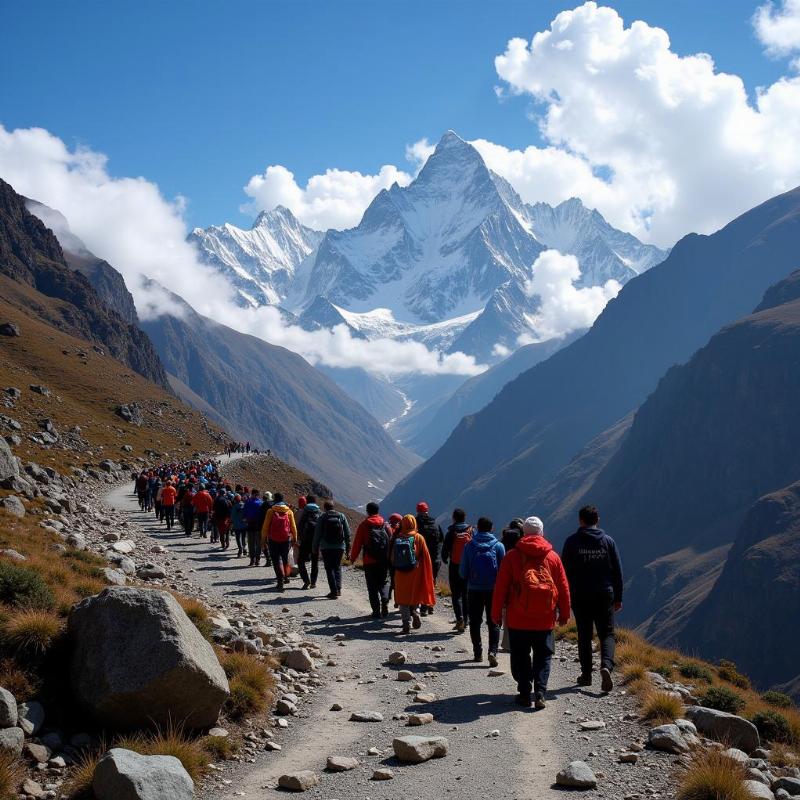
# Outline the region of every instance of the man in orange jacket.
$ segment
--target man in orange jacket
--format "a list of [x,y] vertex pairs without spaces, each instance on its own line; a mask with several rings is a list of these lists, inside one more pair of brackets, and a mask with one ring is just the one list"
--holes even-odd
[[543,534],[543,522],[537,517],[529,517],[523,524],[523,536],[502,561],[494,590],[492,616],[497,625],[501,623],[504,607],[509,636],[511,671],[519,692],[515,702],[524,708],[532,705],[532,692],[537,710],[545,708],[545,698],[554,648],[554,630],[556,623],[565,624],[570,617],[570,593],[565,571],[560,558]]
[[169,530],[173,527],[175,519],[175,505],[177,494],[177,490],[171,481],[167,481],[161,492],[161,505],[164,511],[167,529]]

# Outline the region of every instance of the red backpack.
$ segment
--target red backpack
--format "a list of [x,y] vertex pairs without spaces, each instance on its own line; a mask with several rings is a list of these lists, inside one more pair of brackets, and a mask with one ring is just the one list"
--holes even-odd
[[461,563],[463,552],[466,545],[468,543],[472,540],[473,530],[471,525],[462,531],[455,531],[454,539],[452,545],[451,558],[451,562],[457,565]]
[[520,570],[514,584],[514,588],[525,611],[533,615],[544,615],[554,612],[557,606],[558,596],[558,591],[549,568],[545,562],[547,558],[531,558],[520,553]]
[[269,540],[277,542],[285,542],[290,540],[291,536],[291,529],[288,509],[282,509],[274,508],[272,514],[268,534]]

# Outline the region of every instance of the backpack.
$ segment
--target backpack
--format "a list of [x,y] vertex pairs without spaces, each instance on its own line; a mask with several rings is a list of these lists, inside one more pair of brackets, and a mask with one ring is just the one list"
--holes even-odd
[[461,531],[454,531],[454,535],[451,552],[451,562],[457,565],[461,563],[465,546],[472,540],[473,530],[471,526]]
[[311,509],[307,507],[304,510],[304,527],[301,533],[301,538],[303,542],[309,544],[312,542],[316,525],[321,513],[319,509]]
[[327,544],[335,547],[343,545],[345,540],[342,519],[338,512],[327,512],[324,516],[323,529],[321,538]]
[[403,572],[411,571],[416,568],[417,564],[416,549],[416,536],[409,537],[402,535],[396,537],[394,544],[393,561],[395,570]]
[[388,554],[389,537],[384,525],[371,527],[364,542],[364,553],[379,562],[385,562]]
[[495,584],[498,568],[498,563],[495,543],[493,542],[487,545],[483,544],[475,546],[470,570],[469,583],[471,585],[490,586]]
[[557,606],[558,592],[550,571],[545,562],[545,558],[535,559],[523,555],[520,560],[521,566],[518,580],[514,587],[521,603],[527,613],[541,615],[553,613]]
[[434,518],[427,514],[417,516],[418,531],[424,538],[433,562],[440,561],[439,556],[441,544],[441,537],[440,530]]
[[288,509],[280,508],[276,508],[273,512],[270,523],[268,536],[271,541],[280,542],[285,542],[290,540],[291,536],[291,529]]

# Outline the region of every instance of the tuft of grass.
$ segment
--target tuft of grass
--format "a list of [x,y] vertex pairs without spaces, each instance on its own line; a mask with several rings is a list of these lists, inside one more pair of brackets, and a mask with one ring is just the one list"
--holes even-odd
[[702,706],[733,714],[737,714],[745,707],[745,700],[736,692],[726,687],[722,686],[715,687],[711,686],[700,698]]
[[244,653],[223,653],[220,660],[229,682],[231,694],[226,706],[229,715],[236,720],[249,713],[259,713],[265,711],[273,702],[275,681],[268,664],[255,655]]
[[787,768],[796,767],[800,766],[800,755],[790,749],[785,744],[778,742],[772,744],[770,751],[770,763],[776,767]]
[[178,759],[193,781],[197,782],[202,776],[205,770],[208,760],[200,740],[193,739],[186,735],[181,726],[170,724],[164,728],[147,734],[143,733],[129,735],[115,740],[114,747],[119,747],[131,750],[142,755],[169,755]]
[[666,692],[660,691],[652,691],[644,695],[641,711],[643,719],[651,720],[660,723],[673,722],[682,716],[684,709],[682,701],[678,698]]
[[685,661],[678,664],[678,671],[682,677],[693,680],[701,680],[710,683],[713,681],[713,673],[708,667],[699,662],[691,661]]
[[78,758],[75,764],[70,770],[62,789],[63,794],[73,800],[87,800],[94,797],[92,790],[92,781],[97,764],[106,751],[105,746],[97,750],[85,751]]
[[52,609],[55,603],[53,592],[39,572],[31,568],[0,560],[0,602],[6,605],[19,608],[40,609]]
[[753,800],[742,782],[748,777],[743,766],[715,749],[708,749],[697,754],[689,767],[680,779],[675,800]]
[[447,598],[452,596],[452,592],[450,587],[449,582],[442,580],[438,580],[436,584],[436,588],[438,596],[443,598]]
[[628,684],[637,681],[645,679],[645,668],[641,664],[633,663],[628,663],[622,669],[623,683]]
[[201,745],[204,750],[213,761],[219,761],[228,760],[234,756],[238,750],[236,743],[229,737],[217,736],[207,736],[201,741]]
[[4,645],[12,651],[23,656],[40,657],[46,653],[63,629],[63,622],[59,617],[50,611],[40,610],[22,610],[11,615],[0,625],[0,637]]
[[39,677],[11,658],[5,658],[0,661],[0,686],[10,691],[19,702],[24,702],[35,697],[41,688],[41,682]]
[[792,743],[792,733],[788,719],[784,715],[779,712],[773,710],[758,712],[752,716],[750,721],[756,726],[762,739],[768,742]]
[[772,690],[764,692],[761,696],[761,698],[764,702],[773,707],[786,709],[794,707],[794,702],[790,696],[782,692]]
[[750,689],[750,681],[746,676],[739,672],[734,662],[722,660],[718,663],[717,672],[719,678],[732,684],[738,688],[743,689]]
[[18,789],[22,778],[18,761],[9,753],[2,753],[0,756],[0,800],[16,800],[18,797]]
[[206,607],[199,601],[195,599],[185,597],[177,593],[173,593],[173,595],[180,605],[187,616],[205,639],[212,642],[212,625],[210,619],[210,615]]
[[566,626],[560,626],[556,628],[555,637],[558,641],[564,640],[573,642],[577,642],[577,628],[574,620],[570,619]]

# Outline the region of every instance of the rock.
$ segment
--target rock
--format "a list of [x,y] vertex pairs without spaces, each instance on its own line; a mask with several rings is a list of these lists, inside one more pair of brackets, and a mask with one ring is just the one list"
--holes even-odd
[[397,674],[397,680],[402,682],[411,681],[414,679],[414,675],[411,671],[407,670],[400,670]]
[[21,518],[25,516],[26,510],[24,505],[21,499],[13,494],[0,500],[0,505],[10,514],[16,517]]
[[110,568],[103,568],[101,571],[104,577],[109,584],[120,586],[126,586],[126,577],[123,572]]
[[392,665],[401,665],[406,663],[408,657],[406,651],[393,651],[388,657],[388,663]]
[[270,740],[265,743],[264,749],[271,752],[274,751],[279,752],[283,749],[279,744],[271,740]]
[[100,469],[108,473],[118,472],[121,468],[120,464],[115,462],[110,459],[105,459],[99,463]]
[[128,540],[122,540],[112,544],[112,549],[116,554],[127,555],[132,553],[135,548],[135,542]]
[[436,698],[434,694],[430,693],[420,692],[414,695],[414,702],[421,703],[430,703],[434,702]]
[[421,726],[429,724],[434,721],[434,716],[430,713],[421,713],[417,714],[411,714],[408,719],[408,726]]
[[35,763],[46,764],[52,755],[51,751],[45,746],[41,744],[28,743],[24,745],[24,752],[27,757]]
[[128,423],[141,427],[144,422],[144,418],[141,410],[137,403],[132,403],[128,404],[122,404],[115,409],[115,413]]
[[135,574],[139,579],[144,580],[162,579],[166,577],[166,573],[163,568],[150,563],[138,567]]
[[330,711],[336,712],[344,710],[340,703],[333,703],[331,707],[330,706]]
[[731,759],[739,762],[745,765],[749,760],[749,756],[742,751],[736,748],[729,748],[723,752],[723,756],[724,755]]
[[39,702],[33,701],[20,704],[18,708],[18,726],[23,729],[26,736],[36,736],[41,729],[45,719],[45,712],[43,707]]
[[97,800],[183,800],[191,800],[194,796],[194,783],[178,759],[171,756],[145,756],[120,748],[113,748],[106,753],[96,766],[92,783],[92,789]]
[[229,693],[228,682],[211,645],[205,640],[174,598],[166,592],[129,587],[112,587],[75,605],[70,615],[68,629],[72,644],[71,665],[71,683],[76,699],[100,721],[119,729],[166,724],[179,719],[187,728],[208,727],[214,724]]
[[724,712],[699,706],[693,706],[686,709],[686,717],[693,722],[700,733],[713,739],[724,742],[747,753],[751,752],[760,746],[760,739],[757,728],[749,721],[741,717]]
[[800,796],[800,778],[794,777],[779,777],[772,786],[773,791],[781,789],[787,792],[791,796]]
[[19,714],[18,705],[13,694],[4,688],[0,688],[0,728],[9,728],[17,725]]
[[40,395],[49,397],[51,393],[49,388],[43,385],[39,385],[31,384],[29,386],[29,390]]
[[121,538],[118,532],[111,531],[107,532],[103,535],[103,540],[106,542],[113,543],[118,542]]
[[769,787],[758,781],[748,779],[743,782],[744,787],[753,800],[774,800],[774,796],[772,791]]
[[0,730],[0,753],[10,753],[18,757],[21,755],[24,743],[24,733],[22,729],[18,727],[9,727]]
[[45,791],[39,783],[27,777],[22,783],[21,790],[24,795],[35,798],[38,800],[45,797]]
[[332,755],[328,757],[326,766],[327,770],[334,772],[342,772],[352,770],[358,767],[359,762],[356,758]]
[[22,562],[27,561],[26,556],[13,549],[2,549],[0,552],[0,556],[5,557],[11,560],[18,562]]
[[288,648],[285,652],[281,652],[279,657],[284,666],[299,672],[305,672],[312,671],[315,667],[315,663],[306,648]]
[[591,768],[584,761],[573,761],[560,771],[559,771],[556,777],[556,783],[561,786],[577,789],[592,789],[597,787],[597,778]]
[[356,722],[379,722],[383,721],[383,716],[380,712],[372,711],[356,711],[351,713],[350,721]]
[[224,738],[228,737],[229,733],[227,729],[220,727],[214,727],[209,730],[207,735],[211,737]]
[[87,548],[86,541],[85,537],[81,534],[76,533],[72,533],[68,535],[66,540],[69,545],[78,550],[86,550]]
[[698,732],[696,726],[690,721],[686,719],[680,718],[675,720],[675,724],[680,730],[682,734],[691,734],[696,736]]
[[254,629],[255,635],[261,640],[264,645],[270,645],[277,636],[277,631],[275,628],[267,626],[259,626]]
[[441,758],[446,756],[448,751],[448,740],[443,737],[406,736],[393,739],[393,748],[396,759],[404,763],[421,763],[433,758]]
[[624,752],[620,754],[619,759],[620,763],[624,763],[637,764],[639,757],[638,753],[634,752]]
[[10,322],[4,322],[0,324],[0,335],[8,337],[19,337],[21,334],[19,327],[16,323]]
[[297,707],[294,703],[290,702],[285,699],[279,699],[276,705],[276,713],[281,716],[295,715],[297,712]]
[[379,768],[374,770],[371,779],[375,781],[380,781],[391,780],[394,778],[394,774],[392,770],[388,768]]
[[683,738],[677,725],[671,724],[666,724],[654,728],[649,732],[648,743],[654,749],[675,754],[689,752],[689,747]]
[[315,773],[309,770],[304,770],[286,774],[280,776],[278,782],[278,786],[289,791],[302,792],[309,790],[319,783],[319,778]]
[[579,723],[579,728],[584,731],[595,731],[603,729],[606,727],[605,722],[601,720],[589,720]]
[[767,776],[758,769],[750,767],[747,771],[750,780],[755,780],[764,784],[770,786],[772,782]]

